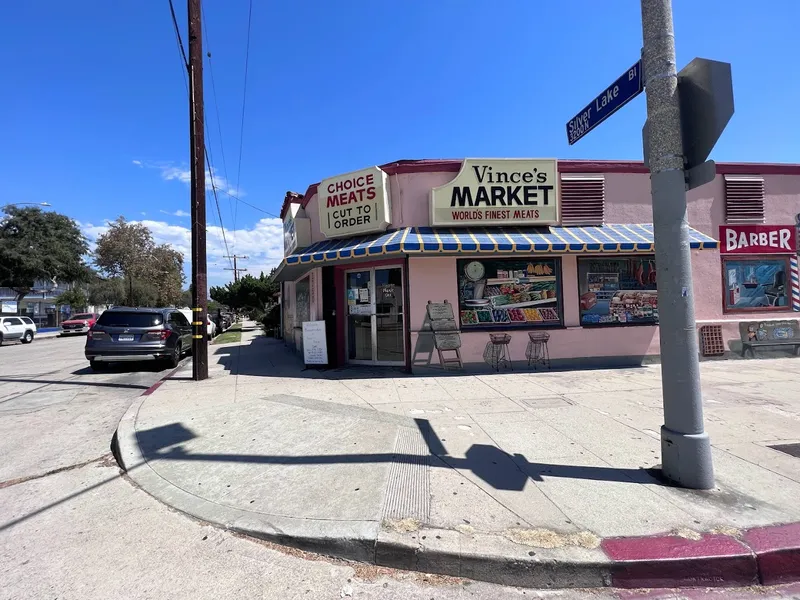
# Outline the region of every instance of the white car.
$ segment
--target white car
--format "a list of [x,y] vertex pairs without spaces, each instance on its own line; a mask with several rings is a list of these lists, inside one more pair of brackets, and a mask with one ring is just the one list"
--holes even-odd
[[36,327],[30,319],[26,317],[10,316],[8,317],[0,317],[0,345],[5,341],[13,341],[18,340],[24,343],[31,343],[34,339],[36,332]]
[[[217,334],[217,328],[215,323],[211,319],[207,314],[207,336],[209,340],[213,339]],[[191,324],[194,320],[194,315],[192,310],[188,308],[180,309],[179,310],[189,321]]]

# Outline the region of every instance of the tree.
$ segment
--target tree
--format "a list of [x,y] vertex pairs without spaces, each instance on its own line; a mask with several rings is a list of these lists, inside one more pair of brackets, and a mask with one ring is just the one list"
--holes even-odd
[[[130,223],[120,216],[98,240],[95,255],[95,264],[108,280],[104,283],[96,285],[93,293],[95,298],[103,297],[111,304],[121,304],[124,297],[130,306],[162,306],[175,305],[181,303],[181,290],[184,279],[182,254],[167,244],[156,245],[149,229],[141,223]],[[120,285],[124,285],[125,290],[120,297]]]
[[167,244],[162,244],[154,248],[150,257],[150,262],[152,266],[151,281],[157,292],[157,305],[162,306],[178,305],[181,301],[183,279],[183,255]]
[[86,309],[89,303],[86,294],[80,289],[75,288],[61,293],[56,299],[55,301],[57,305],[69,305],[74,310],[81,310]]
[[246,275],[235,282],[231,282],[224,286],[215,286],[211,288],[210,293],[212,299],[235,310],[248,312],[252,318],[262,319],[265,313],[270,314],[274,312],[273,305],[277,305],[276,296],[280,288],[278,283],[273,280],[275,268],[266,276],[262,271],[258,278],[251,275]]
[[17,295],[17,303],[34,290],[37,281],[51,281],[54,287],[57,282],[76,282],[88,280],[89,270],[83,259],[89,250],[86,240],[75,221],[64,215],[52,211],[46,212],[36,207],[18,207],[8,206],[4,210],[8,216],[0,221],[0,285],[13,289]]

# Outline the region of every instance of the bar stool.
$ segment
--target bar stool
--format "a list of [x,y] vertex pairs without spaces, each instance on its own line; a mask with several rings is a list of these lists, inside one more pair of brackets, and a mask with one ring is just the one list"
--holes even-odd
[[535,366],[540,363],[550,369],[550,361],[548,345],[550,334],[546,332],[529,332],[529,341],[526,350],[526,357],[528,360],[528,366]]
[[510,354],[509,345],[512,337],[508,334],[490,334],[490,339],[485,348],[483,356],[485,361],[499,373],[501,363],[505,364],[513,371],[513,365]]

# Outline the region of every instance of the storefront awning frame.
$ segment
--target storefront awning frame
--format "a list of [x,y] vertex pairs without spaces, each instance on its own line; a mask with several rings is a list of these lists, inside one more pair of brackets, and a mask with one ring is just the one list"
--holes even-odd
[[[609,224],[601,226],[565,227],[556,226],[535,228],[514,227],[498,228],[451,228],[407,227],[361,237],[327,240],[316,243],[294,254],[285,257],[277,272],[279,280],[287,281],[319,265],[342,262],[359,262],[408,255],[433,254],[513,254],[517,253],[568,254],[607,253],[650,253],[654,251],[653,224]],[[718,249],[719,241],[689,227],[690,246],[694,249]]]

